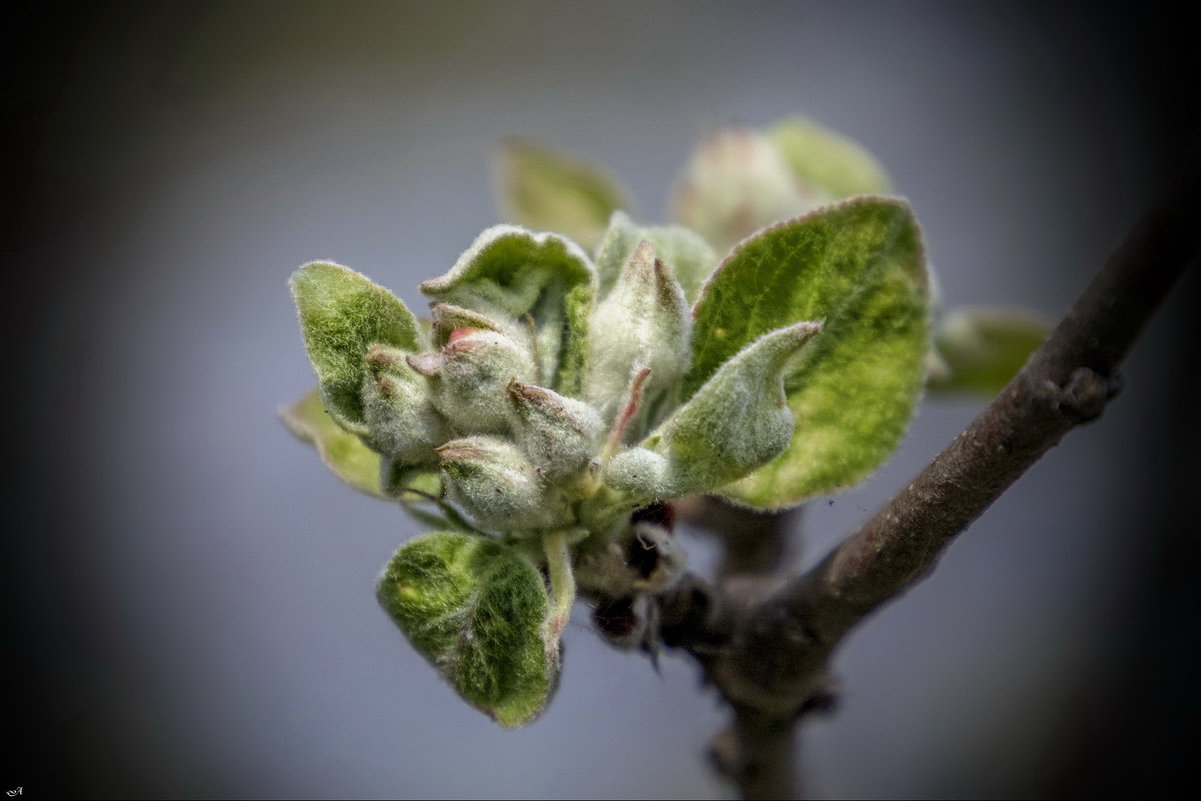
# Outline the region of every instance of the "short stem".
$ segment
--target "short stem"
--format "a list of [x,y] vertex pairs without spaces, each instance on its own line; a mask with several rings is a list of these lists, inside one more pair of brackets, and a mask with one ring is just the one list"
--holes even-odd
[[798,793],[795,766],[795,742],[796,726],[795,722],[764,721],[751,714],[738,713],[736,717],[734,727],[746,755],[743,772],[738,781],[743,799],[795,799]]
[[731,725],[716,736],[710,747],[710,757],[715,768],[722,774],[737,784],[740,796],[747,801],[758,799],[793,799],[799,795],[795,765],[796,721],[771,720],[748,710],[738,710]]
[[550,604],[543,634],[547,653],[552,662],[557,664],[559,657],[559,641],[567,624],[576,595],[576,587],[571,565],[566,533],[563,529],[546,533],[544,540],[544,546],[550,581]]

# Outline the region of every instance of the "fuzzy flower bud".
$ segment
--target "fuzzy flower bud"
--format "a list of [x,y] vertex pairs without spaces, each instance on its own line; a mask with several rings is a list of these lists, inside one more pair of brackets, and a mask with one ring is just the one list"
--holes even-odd
[[[691,322],[689,308],[679,283],[662,261],[658,260],[650,243],[644,240],[637,245],[625,262],[611,291],[598,306],[594,316],[593,329],[602,335],[592,337],[590,355],[591,372],[586,391],[587,398],[611,419],[616,413],[633,376],[644,367],[652,370],[648,382],[642,390],[646,399],[651,400],[676,382],[688,366]],[[646,414],[644,404],[629,430],[637,431]]]
[[603,423],[598,413],[589,405],[541,387],[514,381],[508,387],[512,408],[513,429],[517,439],[528,456],[547,477],[556,478],[583,470],[596,454]]
[[406,363],[404,351],[377,344],[370,346],[364,358],[367,368],[363,384],[362,397],[369,444],[376,451],[404,466],[431,465],[437,461],[433,446],[446,438],[445,424],[427,399],[425,381]]
[[433,403],[457,430],[467,433],[505,433],[508,428],[509,405],[507,387],[511,380],[528,380],[535,368],[528,351],[506,335],[498,332],[471,328],[458,328],[451,332],[441,352],[409,357],[408,362],[413,369],[431,379]]
[[548,527],[561,520],[565,511],[547,490],[535,467],[516,446],[506,441],[487,436],[475,436],[449,442],[438,448],[441,471],[447,479],[453,497],[482,526],[506,530]]
[[701,233],[722,252],[751,233],[771,223],[800,214],[821,202],[824,197],[799,184],[787,162],[768,138],[759,132],[744,127],[717,131],[700,143],[679,183],[674,198],[675,215],[685,225]]
[[477,329],[504,333],[503,326],[482,314],[455,305],[440,303],[431,305],[431,314],[433,326],[432,333],[435,346],[446,346],[453,332],[458,329]]

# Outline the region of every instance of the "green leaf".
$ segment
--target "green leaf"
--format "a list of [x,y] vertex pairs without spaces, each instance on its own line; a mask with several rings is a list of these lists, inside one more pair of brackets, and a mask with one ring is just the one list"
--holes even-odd
[[533,382],[545,385],[557,381],[562,371],[569,375],[579,368],[566,365],[579,350],[577,342],[585,335],[574,329],[587,319],[577,311],[580,306],[589,307],[595,291],[595,272],[590,258],[573,242],[551,233],[536,234],[514,226],[500,225],[485,230],[445,276],[421,283],[421,291],[439,302],[453,304],[484,315],[504,328],[508,335],[521,342],[529,342],[538,356],[538,375]]
[[735,248],[711,280],[695,310],[693,363],[685,382],[685,397],[699,388],[727,360],[763,333],[802,321],[824,321],[823,333],[792,364],[785,385],[796,428],[786,452],[748,477],[722,489],[724,496],[758,508],[779,508],[855,482],[875,468],[895,449],[910,419],[923,382],[923,360],[928,347],[926,266],[918,226],[907,204],[899,200],[867,197],[848,201],[769,228]]
[[[279,408],[280,417],[291,432],[304,442],[314,445],[323,463],[338,477],[355,489],[376,498],[400,502],[407,512],[420,521],[441,526],[467,527],[454,511],[438,502],[443,492],[439,473],[403,464],[383,457],[366,446],[358,436],[339,427],[324,410],[318,390],[314,389],[290,406]],[[438,512],[422,510],[421,505],[433,506]]]
[[352,487],[366,494],[381,498],[389,497],[380,488],[381,457],[365,445],[358,436],[339,427],[325,411],[318,390],[314,389],[292,405],[279,410],[280,417],[291,432],[303,441],[314,445],[323,463],[341,479]]
[[562,341],[562,352],[554,385],[565,395],[574,396],[581,392],[588,368],[588,353],[592,313],[595,299],[595,288],[591,283],[574,286],[567,294],[564,303],[564,333]]
[[540,631],[549,609],[547,591],[539,571],[511,546],[479,536],[453,532],[435,532],[407,542],[392,557],[378,583],[377,595],[381,604],[413,645],[464,699],[508,729],[526,724],[542,711],[553,688],[554,671]]
[[339,424],[360,432],[364,431],[363,402],[360,394],[367,371],[364,358],[370,344],[382,344],[413,353],[426,347],[416,320],[403,303],[388,291],[351,269],[328,262],[313,262],[303,266],[292,276],[290,284],[297,307],[307,352],[319,381],[325,407]]
[[1050,324],[1027,310],[986,307],[957,308],[948,313],[938,325],[935,335],[935,347],[940,369],[931,372],[928,387],[940,392],[970,392],[995,395],[1012,379],[1050,332]]
[[779,121],[767,130],[768,136],[798,178],[807,184],[826,193],[832,200],[863,194],[883,194],[891,191],[889,180],[882,167],[868,151],[855,142],[800,116],[795,116]]
[[[682,408],[675,412],[638,447],[614,456],[607,467],[606,480],[612,487],[637,493],[641,479],[648,494],[662,499],[715,490],[769,462],[788,447],[795,427],[784,389],[784,364],[822,330],[819,324],[803,322],[765,334],[723,364]],[[644,448],[664,458],[660,465],[641,452]]]
[[656,257],[664,262],[682,286],[687,301],[694,304],[704,282],[712,272],[717,262],[717,255],[711,246],[700,236],[687,228],[677,225],[655,226],[637,226],[624,212],[615,212],[603,239],[597,249],[596,259],[600,296],[605,297],[615,284],[622,267],[640,241],[649,241],[654,249]]
[[513,138],[503,142],[499,154],[498,187],[503,213],[515,223],[533,228],[561,233],[590,248],[596,245],[604,231],[612,211],[630,206],[626,193],[608,173],[597,167],[529,140]]

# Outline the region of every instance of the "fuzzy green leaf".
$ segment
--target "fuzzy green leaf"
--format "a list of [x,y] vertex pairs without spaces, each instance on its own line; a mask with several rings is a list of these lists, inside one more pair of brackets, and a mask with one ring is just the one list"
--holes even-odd
[[512,547],[488,538],[454,532],[436,532],[414,539],[396,551],[378,582],[377,595],[381,604],[410,641],[463,698],[508,729],[529,723],[543,709],[554,686],[554,671],[540,631],[549,611],[547,591],[539,571]]
[[[784,364],[816,336],[822,326],[804,321],[763,335],[723,364],[682,408],[677,410],[638,447],[616,455],[607,467],[606,482],[618,489],[635,492],[644,487],[648,496],[667,498],[715,490],[769,462],[788,447],[795,427],[784,389]],[[645,449],[664,458],[661,464],[640,451]]]
[[856,143],[803,117],[795,116],[779,121],[768,129],[768,136],[800,181],[826,193],[832,200],[863,194],[878,194],[891,192],[889,181],[882,167],[868,151]]
[[954,309],[945,316],[938,326],[935,335],[935,346],[939,369],[932,370],[928,386],[933,390],[943,392],[971,392],[995,396],[1022,367],[1030,355],[1044,341],[1050,330],[1050,324],[1026,310],[982,307]]
[[581,284],[574,287],[567,293],[564,303],[564,332],[558,370],[553,384],[565,395],[574,396],[581,392],[588,368],[588,356],[591,322],[595,296],[595,287],[591,284]]
[[[448,508],[437,503],[443,492],[440,476],[437,472],[411,466],[381,456],[366,446],[359,437],[336,424],[325,411],[318,390],[314,389],[290,406],[279,408],[280,417],[291,432],[304,442],[314,445],[322,462],[339,478],[355,489],[377,498],[400,502],[409,514],[428,525],[467,527]],[[433,506],[435,510],[423,509],[422,505]]]
[[513,138],[503,142],[499,152],[497,181],[502,210],[508,218],[521,225],[561,233],[590,248],[598,242],[613,211],[630,207],[626,193],[609,174],[597,167],[529,140]]
[[318,379],[325,407],[339,424],[360,432],[364,431],[364,410],[361,391],[367,371],[364,358],[370,344],[380,344],[406,351],[417,351],[426,347],[417,321],[404,304],[388,291],[351,269],[328,262],[313,262],[303,266],[292,276],[290,284],[297,307],[307,352]]
[[646,240],[651,243],[657,258],[664,262],[683,288],[686,300],[693,304],[699,295],[702,285],[712,272],[717,262],[717,255],[709,244],[695,232],[678,225],[654,226],[640,226],[633,223],[625,212],[614,212],[604,237],[597,249],[596,264],[601,298],[606,296],[616,282],[622,267],[640,241]]
[[695,310],[693,363],[685,382],[685,396],[697,390],[728,359],[763,333],[801,321],[824,321],[822,335],[792,364],[785,385],[796,427],[786,452],[748,477],[724,488],[722,493],[736,501],[759,508],[779,508],[855,482],[876,467],[895,449],[913,412],[924,378],[924,358],[928,345],[926,269],[919,228],[907,204],[899,200],[865,197],[822,209],[798,219],[775,225],[736,247],[712,278]]
[[314,445],[323,463],[341,479],[352,487],[366,494],[382,498],[387,498],[380,485],[381,457],[365,445],[358,436],[343,429],[334,422],[324,409],[318,390],[314,389],[292,405],[279,410],[280,417],[291,432],[303,441]]
[[[421,283],[421,291],[439,302],[453,304],[484,315],[497,323],[515,340],[531,343],[538,356],[538,375],[532,378],[535,383],[546,385],[556,382],[562,373],[574,376],[579,366],[568,367],[566,363],[577,354],[586,335],[575,328],[585,324],[587,315],[579,314],[577,308],[590,306],[595,290],[595,272],[590,258],[573,242],[551,233],[536,234],[514,226],[500,225],[485,230],[445,276]],[[536,333],[531,342],[531,329]]]

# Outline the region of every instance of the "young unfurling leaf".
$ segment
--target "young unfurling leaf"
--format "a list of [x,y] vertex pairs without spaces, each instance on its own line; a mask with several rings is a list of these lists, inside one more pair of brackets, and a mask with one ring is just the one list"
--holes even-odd
[[[684,406],[680,408],[644,441],[641,447],[616,456],[611,460],[606,479],[620,488],[637,488],[637,476],[640,472],[650,481],[660,483],[646,486],[646,491],[660,499],[711,491],[744,476],[778,456],[789,444],[795,423],[784,390],[784,364],[821,331],[820,323],[803,322],[764,335],[724,364]],[[644,449],[664,459],[660,464],[645,454]]]
[[366,370],[364,358],[369,346],[376,343],[410,352],[425,348],[424,338],[414,317],[400,300],[362,275],[343,266],[327,262],[312,262],[301,267],[292,277],[290,284],[298,310],[307,352],[320,383],[321,395],[326,409],[339,424],[361,433],[365,431],[361,391]]
[[414,539],[397,550],[379,580],[376,593],[381,604],[412,644],[464,699],[508,729],[529,723],[544,707],[554,686],[554,668],[545,648],[541,630],[548,611],[547,589],[538,570],[511,546],[479,536],[455,532],[436,532]]
[[694,303],[704,282],[712,272],[717,262],[717,255],[709,244],[694,231],[679,225],[643,226],[635,225],[624,212],[617,211],[613,214],[606,232],[596,251],[596,265],[600,296],[604,297],[613,287],[623,266],[636,246],[642,241],[650,241],[656,257],[662,261],[680,284],[688,303]]
[[504,142],[499,154],[497,182],[501,203],[507,217],[518,224],[563,234],[588,247],[594,246],[602,234],[612,211],[630,207],[626,194],[612,177],[597,167],[529,140],[513,138]]
[[710,280],[695,310],[692,366],[684,385],[685,397],[696,390],[733,354],[768,330],[800,320],[824,320],[822,335],[793,365],[786,381],[788,402],[798,423],[785,453],[746,478],[723,488],[722,493],[733,500],[760,508],[779,508],[859,480],[893,451],[909,421],[923,383],[923,362],[928,346],[926,270],[919,229],[907,204],[900,200],[866,197],[844,202],[764,230],[735,249]]

